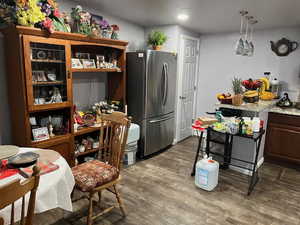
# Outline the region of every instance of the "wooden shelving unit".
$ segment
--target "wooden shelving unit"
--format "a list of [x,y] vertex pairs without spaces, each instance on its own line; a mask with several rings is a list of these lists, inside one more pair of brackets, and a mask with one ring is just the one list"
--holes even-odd
[[[79,34],[60,32],[55,32],[50,34],[46,31],[35,28],[19,26],[14,26],[0,30],[4,35],[6,49],[5,50],[6,65],[8,77],[9,104],[11,108],[11,115],[13,144],[20,146],[25,146],[57,150],[72,166],[74,163],[75,156],[74,149],[74,142],[76,137],[96,131],[100,131],[100,127],[88,127],[75,132],[73,128],[73,73],[100,72],[111,73],[107,78],[107,96],[108,100],[122,101],[123,105],[126,105],[126,50],[128,43],[127,41],[116,40],[101,38],[94,38]],[[59,135],[44,141],[33,142],[32,131],[32,127],[30,123],[30,116],[38,114],[56,113],[61,112],[68,116],[68,124],[65,128],[69,130],[66,135]],[[71,66],[71,60],[77,51],[85,53],[88,52],[95,55],[100,54],[108,54],[112,52],[116,52],[118,69],[73,69]],[[40,88],[45,88],[48,94],[50,88],[60,89],[63,102],[47,104],[36,104],[36,99],[43,98],[39,96]],[[51,81],[37,82],[33,78],[33,71],[45,70],[49,67],[56,70],[57,81]],[[58,52],[54,58],[44,59],[38,59],[34,52],[40,48],[43,52],[52,49]]]

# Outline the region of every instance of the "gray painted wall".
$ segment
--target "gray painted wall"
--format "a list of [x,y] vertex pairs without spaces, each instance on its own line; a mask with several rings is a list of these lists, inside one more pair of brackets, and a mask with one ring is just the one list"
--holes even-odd
[[[88,103],[104,99],[105,95],[105,73],[103,76],[96,78],[94,74],[87,74],[85,78],[79,75],[78,75],[74,81],[74,102],[86,102]],[[1,120],[0,125],[0,144],[10,144],[11,142],[10,120],[9,105],[7,97],[7,93],[6,76],[5,68],[3,39],[0,35],[0,104],[0,116]],[[135,50],[144,48],[144,28],[140,26],[120,19],[92,9],[86,8],[83,6],[84,9],[90,12],[95,14],[104,16],[108,20],[110,24],[118,24],[120,27],[120,39],[129,41],[128,50]],[[70,12],[71,8],[76,6],[75,2],[67,0],[59,0],[58,2],[60,6],[61,11]],[[91,79],[89,82],[86,77],[90,77]],[[91,90],[89,89],[91,86],[95,87]],[[100,92],[96,93],[98,88]],[[86,104],[82,104],[84,108]],[[82,82],[80,85],[80,80]],[[80,92],[80,94],[75,94]]]
[[234,50],[235,44],[239,37],[239,33],[232,33],[213,35],[205,35],[201,36],[200,51],[200,67],[197,100],[197,116],[204,115],[205,112],[214,110],[214,105],[217,101],[216,94],[231,91],[231,80],[235,75],[245,79],[252,77],[257,78],[261,77],[265,71],[269,71],[280,80],[284,82],[284,90],[289,91],[291,98],[295,100],[300,90],[300,80],[299,76],[300,70],[300,48],[286,57],[278,57],[270,50],[270,40],[276,41],[284,37],[294,41],[300,42],[300,27],[288,28],[256,31],[254,36],[255,52],[253,57],[236,56]]

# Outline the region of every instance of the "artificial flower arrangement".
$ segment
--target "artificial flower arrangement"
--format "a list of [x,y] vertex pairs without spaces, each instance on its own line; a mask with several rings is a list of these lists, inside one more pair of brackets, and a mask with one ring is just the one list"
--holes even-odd
[[118,25],[115,24],[111,25],[112,31],[112,33],[111,38],[115,40],[118,40],[119,38],[119,31],[120,29]]
[[[60,13],[58,7],[56,0],[0,0],[0,26],[13,24],[40,28],[45,29],[52,33],[55,31],[71,32],[70,19],[66,13]],[[81,6],[77,6],[72,9],[71,16],[73,20],[73,27],[72,32],[99,37],[118,39],[119,26],[115,25],[110,26],[107,20],[101,18],[100,24],[91,24],[91,14],[83,10]]]
[[87,35],[91,35],[92,31],[91,20],[91,16],[89,12],[83,11],[82,7],[78,5],[74,8],[72,8],[71,16],[74,22],[72,31],[76,33],[79,33]]
[[25,26],[43,28],[47,30],[51,33],[55,31],[60,31],[69,32],[68,26],[64,22],[64,18],[62,18],[55,0],[5,0],[7,1],[2,0],[0,4],[0,11],[1,23],[7,25],[11,24],[15,24]]

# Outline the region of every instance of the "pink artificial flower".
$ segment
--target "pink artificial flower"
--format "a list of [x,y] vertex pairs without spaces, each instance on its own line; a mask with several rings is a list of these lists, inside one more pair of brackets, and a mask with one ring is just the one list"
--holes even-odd
[[54,31],[54,28],[52,22],[52,21],[49,17],[45,17],[47,18],[42,22],[43,27],[49,31],[51,33],[55,32]]
[[58,18],[62,17],[61,16],[59,11],[58,8],[56,8],[53,13],[54,16]]

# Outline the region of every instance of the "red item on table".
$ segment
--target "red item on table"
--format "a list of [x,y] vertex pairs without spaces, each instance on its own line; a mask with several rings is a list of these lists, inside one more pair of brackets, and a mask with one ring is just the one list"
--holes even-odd
[[[58,169],[59,169],[59,165],[53,164],[55,163],[48,162],[46,163],[42,162],[38,162],[37,165],[40,169],[40,175],[43,175],[49,173]],[[33,166],[29,167],[20,169],[20,174],[27,178],[31,176],[33,172]]]
[[7,160],[2,160],[2,166],[0,168],[0,180],[14,175],[20,172],[19,171],[18,169],[8,169],[7,166]]
[[198,130],[202,131],[206,129],[202,127],[203,123],[201,121],[197,120],[196,120],[194,124],[193,123],[192,128]]

